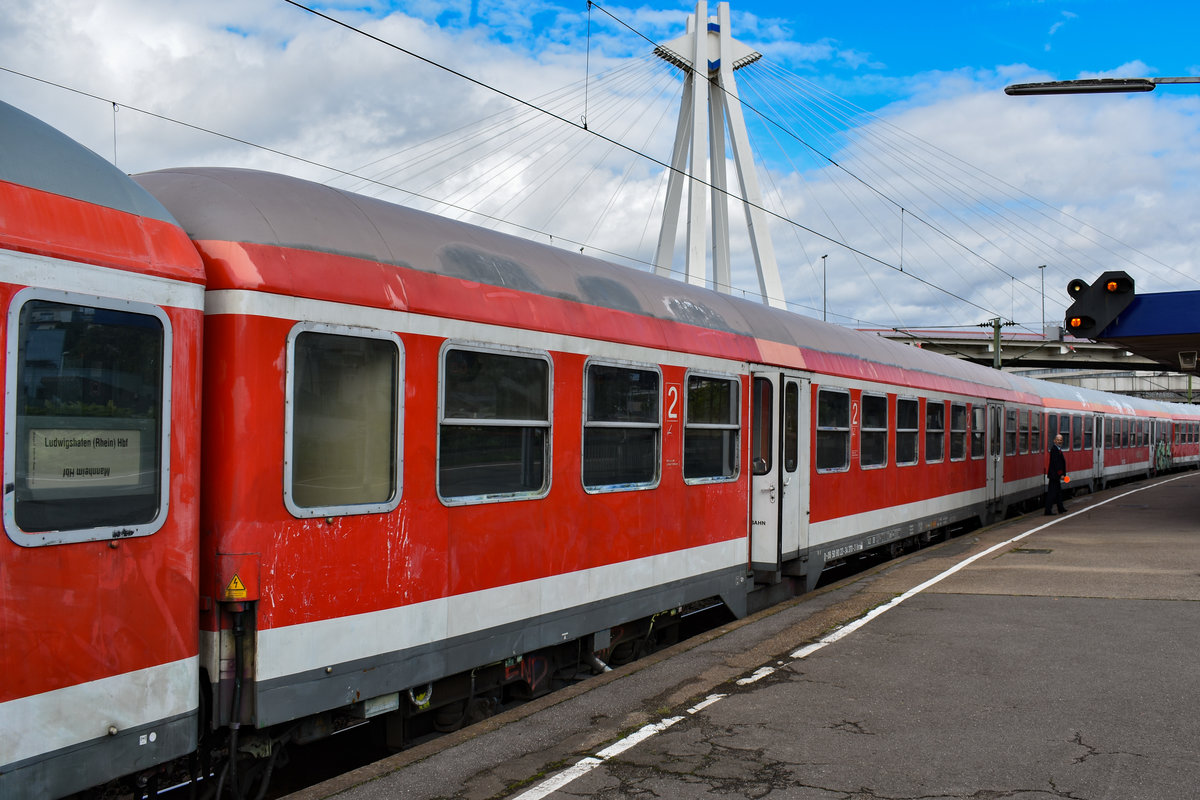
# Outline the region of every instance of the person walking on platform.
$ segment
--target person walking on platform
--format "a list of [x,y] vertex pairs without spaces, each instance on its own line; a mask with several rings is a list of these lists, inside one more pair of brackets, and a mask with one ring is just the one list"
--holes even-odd
[[1063,438],[1061,434],[1055,436],[1049,452],[1047,471],[1047,489],[1045,497],[1045,515],[1053,515],[1055,505],[1058,512],[1062,513],[1066,511],[1062,501],[1061,479],[1066,473],[1065,458],[1060,448]]

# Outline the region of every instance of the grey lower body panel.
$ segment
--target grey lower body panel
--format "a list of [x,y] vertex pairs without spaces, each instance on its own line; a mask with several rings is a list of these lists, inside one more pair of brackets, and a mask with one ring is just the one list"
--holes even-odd
[[981,502],[913,519],[907,519],[896,524],[860,533],[834,541],[811,546],[808,551],[810,564],[818,571],[830,562],[865,552],[958,523],[977,518],[983,518],[986,511],[986,502]]
[[746,566],[736,566],[605,600],[568,608],[538,617],[364,659],[333,664],[328,670],[311,670],[254,684],[255,700],[255,724],[261,728],[398,691],[423,687],[426,683],[509,658],[573,640],[663,611],[710,597],[721,597],[737,617],[746,614]]
[[7,800],[44,800],[61,797],[163,764],[195,751],[198,745],[198,712],[191,712],[171,719],[151,723],[0,767],[0,798]]

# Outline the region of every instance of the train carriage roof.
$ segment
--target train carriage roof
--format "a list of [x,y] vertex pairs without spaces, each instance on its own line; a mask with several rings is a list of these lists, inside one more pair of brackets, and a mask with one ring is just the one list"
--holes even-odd
[[[296,178],[251,170],[220,168],[184,168],[133,176],[171,210],[195,242],[243,243],[339,255],[637,315],[753,339],[761,361],[831,374],[952,391],[965,391],[965,385],[988,388],[975,391],[990,396],[1029,399],[1047,395],[1075,403],[1111,406],[1113,396],[1034,381],[774,308],[561,249]],[[420,311],[421,298],[408,296],[409,309]]]
[[0,102],[0,181],[31,188],[133,214],[174,223],[173,218],[159,202],[108,161],[44,122],[8,104]]

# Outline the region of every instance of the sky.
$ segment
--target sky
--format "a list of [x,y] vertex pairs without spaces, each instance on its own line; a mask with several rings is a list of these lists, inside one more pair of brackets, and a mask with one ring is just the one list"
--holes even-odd
[[[1148,94],[1014,99],[1002,93],[1009,83],[1102,76],[1200,76],[1200,3],[1109,0],[818,3],[731,0],[733,35],[765,56],[738,74],[744,97],[778,115],[790,132],[750,119],[787,300],[799,312],[858,327],[973,326],[1000,315],[1029,332],[1062,317],[1068,280],[1125,268],[1143,292],[1200,288],[1200,86],[1162,87]],[[680,36],[695,2],[587,6],[586,1],[329,2],[308,7],[369,33],[371,38],[283,0],[30,0],[0,6],[0,98],[38,116],[132,173],[176,166],[221,165],[270,169],[363,191],[647,268],[662,202],[662,162],[669,162],[681,76],[648,55],[653,44]],[[732,231],[736,285],[753,293],[756,285],[745,231]],[[438,168],[411,166],[448,141],[460,145]],[[970,191],[925,158],[972,171]],[[493,179],[512,193],[481,191]]]

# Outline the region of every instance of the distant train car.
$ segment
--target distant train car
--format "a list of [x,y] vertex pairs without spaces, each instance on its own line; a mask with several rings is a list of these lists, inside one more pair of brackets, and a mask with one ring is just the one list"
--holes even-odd
[[108,163],[39,121],[0,102],[0,311],[4,316],[4,534],[0,539],[0,795],[6,799],[60,797],[173,759],[196,749],[199,712],[197,610],[199,487],[199,392],[203,275],[196,251],[162,206]]

